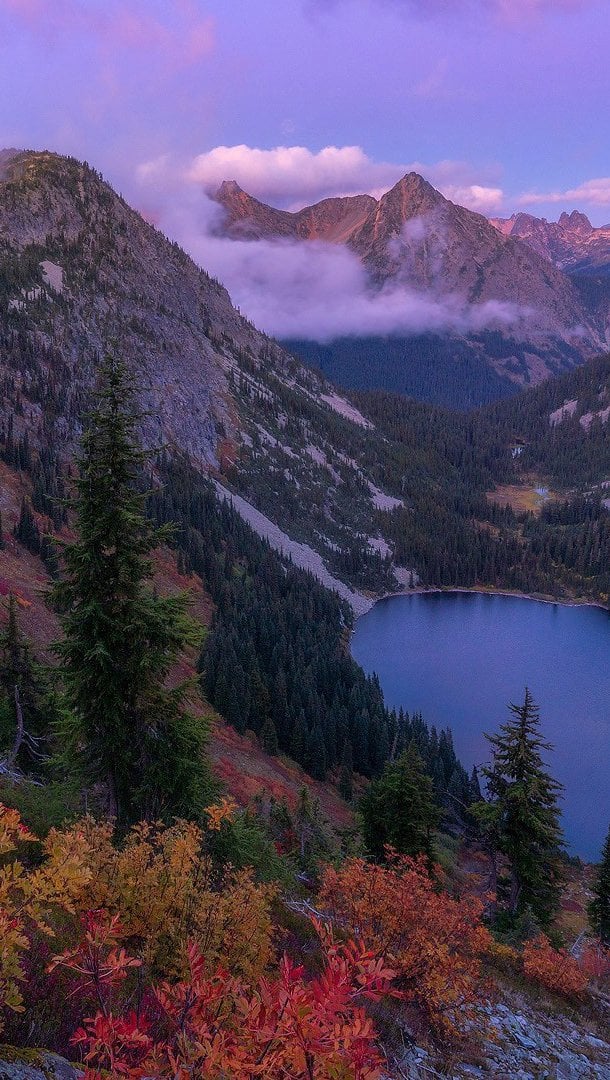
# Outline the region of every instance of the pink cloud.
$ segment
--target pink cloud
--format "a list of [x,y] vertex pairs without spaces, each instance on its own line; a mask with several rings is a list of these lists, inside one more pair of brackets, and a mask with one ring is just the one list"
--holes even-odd
[[143,0],[128,5],[118,0],[52,0],[0,0],[0,10],[22,21],[32,34],[52,44],[67,34],[82,34],[103,50],[136,50],[158,54],[164,66],[175,68],[194,64],[210,53],[214,44],[214,24],[211,17],[201,15],[196,4],[187,0],[172,0],[158,7],[159,14],[155,14],[154,5]]
[[520,206],[534,205],[552,203],[585,203],[592,206],[610,206],[610,177],[601,177],[585,181],[576,187],[562,191],[554,191],[545,193],[527,192],[520,196],[517,201]]
[[295,209],[328,197],[368,193],[378,198],[409,171],[419,172],[451,200],[482,213],[498,213],[503,207],[503,192],[497,183],[497,169],[476,171],[465,162],[443,161],[429,166],[419,162],[399,163],[375,162],[358,146],[327,146],[316,152],[302,146],[278,146],[269,150],[242,145],[219,146],[200,154],[181,168],[165,157],[142,164],[138,171],[139,180],[149,185],[172,184],[179,187],[200,186],[212,192],[226,179],[234,179],[250,194],[273,205]]

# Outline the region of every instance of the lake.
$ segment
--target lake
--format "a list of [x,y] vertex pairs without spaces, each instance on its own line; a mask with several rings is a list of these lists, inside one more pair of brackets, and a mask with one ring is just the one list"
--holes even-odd
[[598,859],[610,820],[610,613],[599,608],[553,604],[509,596],[453,592],[396,596],[381,601],[357,621],[351,644],[353,656],[368,674],[377,672],[388,706],[421,713],[429,726],[451,727],[457,754],[467,769],[488,761],[488,748],[483,732],[494,732],[508,718],[507,703],[522,703],[526,684],[540,709],[542,735],[555,746],[548,758],[551,773],[564,784],[563,824],[570,851],[587,859]]

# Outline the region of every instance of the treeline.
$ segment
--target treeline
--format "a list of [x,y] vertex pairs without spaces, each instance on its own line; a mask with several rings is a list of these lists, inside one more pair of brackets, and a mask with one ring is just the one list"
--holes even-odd
[[150,495],[150,511],[156,523],[176,522],[180,568],[200,575],[216,604],[213,622],[201,656],[202,681],[208,698],[239,731],[254,730],[267,752],[286,751],[316,778],[352,769],[365,776],[378,775],[387,759],[398,755],[414,740],[434,781],[437,793],[443,797],[448,789],[466,803],[470,797],[470,780],[455,755],[450,732],[429,731],[420,718],[386,710],[377,678],[367,677],[350,657],[347,640],[351,626],[351,610],[336,595],[327,591],[308,573],[283,560],[245,524],[228,503],[219,503],[213,488],[185,463],[164,458],[159,467],[164,486]]
[[[429,333],[420,335],[338,339],[327,344],[303,340],[284,341],[286,348],[310,365],[321,370],[332,381],[348,389],[373,390],[383,387],[393,392],[452,409],[467,410],[515,393],[515,384],[495,371],[477,347],[481,338],[472,339],[472,343]],[[486,356],[497,355],[499,344],[490,338],[484,345]],[[520,350],[519,346],[511,341],[509,356]]]
[[[610,589],[610,515],[604,505],[605,489],[597,486],[583,493],[582,487],[610,477],[610,426],[597,420],[585,432],[577,417],[610,401],[610,358],[602,358],[567,375],[502,403],[467,415],[430,407],[383,392],[354,394],[357,404],[387,438],[389,445],[383,460],[385,487],[394,491],[399,476],[406,506],[385,514],[380,528],[393,547],[395,561],[416,569],[424,585],[459,586],[488,585],[559,596],[576,594],[604,600]],[[567,489],[564,500],[544,504],[539,515],[499,506],[488,497],[499,484],[531,483],[534,472]],[[552,428],[548,416],[566,400],[579,400],[576,417]]]

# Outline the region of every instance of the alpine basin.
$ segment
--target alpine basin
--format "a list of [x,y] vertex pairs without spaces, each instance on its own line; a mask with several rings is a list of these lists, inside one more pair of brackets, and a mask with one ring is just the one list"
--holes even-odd
[[495,731],[508,718],[507,703],[522,703],[526,684],[540,709],[542,734],[555,748],[546,756],[551,773],[566,787],[562,803],[564,829],[570,851],[587,859],[597,859],[610,821],[610,612],[596,607],[551,604],[520,597],[458,592],[394,596],[381,601],[357,621],[352,640],[352,654],[367,673],[377,672],[388,705],[422,713],[428,725],[452,728],[457,754],[467,768],[487,762],[490,752],[483,733]]

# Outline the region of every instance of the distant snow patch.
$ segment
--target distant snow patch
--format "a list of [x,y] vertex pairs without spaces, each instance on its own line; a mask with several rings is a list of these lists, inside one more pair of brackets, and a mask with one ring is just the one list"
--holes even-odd
[[323,401],[331,408],[345,418],[359,425],[371,430],[374,426],[369,420],[362,415],[356,407],[335,393],[321,395],[319,399]]
[[326,466],[327,462],[326,454],[319,448],[312,444],[308,444],[305,448],[306,452],[313,461],[319,465]]
[[578,399],[572,399],[564,402],[562,406],[549,414],[549,422],[551,427],[557,426],[559,424],[565,419],[573,416],[578,406]]
[[372,482],[367,480],[367,484],[371,495],[373,504],[376,509],[390,511],[404,506],[404,502],[401,500],[386,494],[376,487]]
[[395,566],[393,570],[396,581],[405,588],[414,588],[419,585],[420,579],[416,571],[405,567]]
[[392,554],[392,550],[385,539],[379,535],[375,537],[367,537],[367,543],[368,547],[380,554],[382,558],[386,558]]
[[44,260],[41,265],[44,281],[49,286],[56,292],[63,293],[63,269],[58,265],[48,260]]
[[337,592],[342,598],[348,602],[356,615],[362,615],[371,608],[374,601],[366,597],[361,593],[352,590],[343,582],[331,575],[318,552],[307,545],[294,541],[273,522],[240,496],[232,493],[216,480],[215,485],[219,498],[225,498],[258,535],[268,540],[271,546],[282,554],[290,557],[295,565],[312,573],[322,585]]
[[581,415],[579,422],[583,429],[588,432],[594,420],[597,419],[603,424],[607,422],[610,415],[610,406],[605,409],[595,412],[591,412]]

